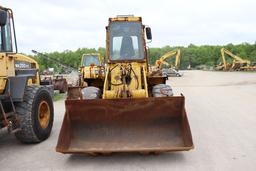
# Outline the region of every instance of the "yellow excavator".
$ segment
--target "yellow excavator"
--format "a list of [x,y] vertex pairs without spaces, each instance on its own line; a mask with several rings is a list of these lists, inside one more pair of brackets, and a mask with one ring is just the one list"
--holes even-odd
[[[180,49],[175,49],[177,50],[170,51],[166,53],[157,60],[156,59],[155,66],[151,67],[151,73],[154,75],[163,75],[168,77],[171,76],[180,77],[183,75],[177,70],[179,70],[180,62]],[[175,57],[175,61],[174,65],[169,62],[166,61],[171,58],[174,57]],[[169,66],[171,66],[167,68],[163,68],[163,65]]]
[[18,53],[16,39],[13,15],[13,11],[11,9],[0,6],[0,131],[4,131],[8,130],[9,133],[14,133],[18,140],[25,143],[38,143],[47,139],[50,135],[52,128],[54,116],[53,99],[52,101],[53,91],[53,85],[45,86],[40,84],[39,65],[34,59]]
[[156,59],[155,66],[158,68],[162,69],[162,66],[163,64],[167,66],[171,66],[170,65],[166,60],[175,56],[175,62],[174,67],[172,64],[171,68],[178,70],[179,69],[180,61],[180,49],[175,49],[177,50],[170,51],[166,53],[157,60]]
[[[233,54],[233,53],[228,50],[224,48],[221,48],[221,53],[222,63],[217,66],[216,69],[218,70],[231,71],[235,71],[246,70],[246,68],[250,67],[251,62],[248,60],[242,59],[242,58],[238,56]],[[225,55],[229,56],[232,60],[232,64],[227,61]]]
[[69,153],[104,154],[124,152],[157,153],[175,151],[186,151],[194,148],[189,124],[185,108],[185,98],[183,95],[179,96],[173,96],[172,88],[166,84],[166,77],[160,76],[151,76],[149,72],[148,59],[145,34],[148,40],[152,40],[151,29],[142,24],[142,18],[131,15],[109,18],[109,23],[106,29],[106,73],[104,77],[103,85],[97,87],[93,86],[72,88],[68,90],[68,96],[65,102],[66,111],[59,136],[56,151],[63,153]]

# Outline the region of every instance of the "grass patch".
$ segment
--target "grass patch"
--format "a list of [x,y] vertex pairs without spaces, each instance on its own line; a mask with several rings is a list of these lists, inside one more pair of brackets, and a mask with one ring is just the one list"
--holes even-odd
[[56,101],[64,99],[66,96],[66,94],[65,93],[61,94],[58,92],[54,92],[53,102],[54,101]]

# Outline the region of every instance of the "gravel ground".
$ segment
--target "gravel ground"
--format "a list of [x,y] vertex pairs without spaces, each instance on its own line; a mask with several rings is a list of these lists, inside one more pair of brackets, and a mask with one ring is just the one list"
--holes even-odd
[[64,101],[62,100],[55,102],[55,120],[52,134],[48,140],[39,144],[28,145],[19,143],[12,135],[0,134],[0,170],[101,170],[184,170],[252,170],[256,170],[256,136],[255,132],[256,128],[256,112],[255,108],[256,86],[256,73],[234,72],[219,72],[197,71],[184,71],[184,76],[180,78],[171,77],[167,82],[173,87],[175,94],[183,93],[186,98],[186,108],[194,140],[195,149],[188,152],[165,153],[158,155],[122,154],[116,154],[109,156],[101,156],[95,157],[84,155],[64,155],[55,152],[55,148],[64,113]]

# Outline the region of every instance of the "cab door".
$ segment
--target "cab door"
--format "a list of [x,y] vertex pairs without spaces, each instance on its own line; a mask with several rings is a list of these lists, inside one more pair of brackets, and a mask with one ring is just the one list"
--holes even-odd
[[[11,23],[12,16],[10,12],[11,11],[6,11],[5,15],[6,19],[5,17],[6,22],[0,24],[0,77],[6,77],[15,76],[14,65],[14,59],[13,54],[16,52],[13,52],[13,42],[16,42],[13,40],[12,31],[13,29]],[[1,20],[3,20],[2,18]]]
[[5,89],[7,81],[8,78],[14,76],[15,76],[14,63],[14,59],[12,54],[14,54],[13,49],[13,41],[12,32],[11,17],[12,19],[11,11],[7,10],[8,11],[0,10],[0,56],[0,94],[2,94]]

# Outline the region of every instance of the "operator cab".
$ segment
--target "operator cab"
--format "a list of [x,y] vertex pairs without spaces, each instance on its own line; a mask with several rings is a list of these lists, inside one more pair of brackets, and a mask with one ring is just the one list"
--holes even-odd
[[83,64],[81,65],[86,66],[92,66],[90,65],[96,66],[100,66],[101,65],[99,60],[98,55],[83,55],[83,61],[82,59]]
[[[118,16],[115,18],[110,18],[109,21],[109,26],[106,27],[107,31],[107,39],[109,42],[109,46],[107,47],[109,52],[109,56],[108,57],[109,61],[113,62],[120,61],[145,61],[146,59],[146,45],[144,37],[144,30],[145,26],[143,24],[142,26],[142,21],[141,17],[135,17],[132,15],[121,15],[123,16]],[[152,38],[151,34],[151,30],[148,26],[146,29],[147,38],[150,39]]]
[[5,8],[0,6],[0,52],[14,52],[13,49],[14,45],[17,53],[16,38],[15,34],[14,23],[13,19],[12,10],[11,9]]

